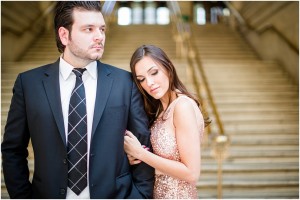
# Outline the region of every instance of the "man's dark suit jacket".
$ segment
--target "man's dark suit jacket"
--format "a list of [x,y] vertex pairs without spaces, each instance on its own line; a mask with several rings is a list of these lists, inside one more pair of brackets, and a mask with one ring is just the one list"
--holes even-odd
[[[67,184],[67,154],[66,141],[60,95],[59,76],[59,61],[19,74],[16,80],[13,90],[13,95],[1,148],[2,152],[3,171],[6,185],[11,198],[66,198]],[[129,72],[114,67],[97,61],[98,76],[97,89],[90,149],[89,178],[90,198],[152,198],[154,169],[144,163],[138,165],[130,166],[123,148],[125,129],[131,130],[145,146],[150,146],[148,123],[141,96]],[[27,163],[28,152],[27,148],[30,138],[34,152],[34,171],[32,184],[29,180],[29,171]]]

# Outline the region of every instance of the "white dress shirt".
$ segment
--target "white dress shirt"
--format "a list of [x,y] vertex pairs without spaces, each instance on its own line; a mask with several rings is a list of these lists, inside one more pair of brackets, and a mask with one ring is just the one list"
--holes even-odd
[[[87,121],[87,156],[87,187],[81,192],[78,197],[68,186],[66,199],[74,199],[78,198],[83,199],[90,199],[89,182],[89,152],[90,148],[91,134],[93,121],[97,84],[97,62],[95,61],[90,63],[86,66],[86,70],[83,74],[82,79],[84,84],[86,97]],[[74,67],[65,61],[61,55],[59,66],[59,74],[60,91],[62,108],[64,121],[65,133],[66,138],[66,142],[68,142],[67,133],[68,135],[68,117],[69,103],[72,91],[74,89],[76,80],[76,75],[72,71]]]

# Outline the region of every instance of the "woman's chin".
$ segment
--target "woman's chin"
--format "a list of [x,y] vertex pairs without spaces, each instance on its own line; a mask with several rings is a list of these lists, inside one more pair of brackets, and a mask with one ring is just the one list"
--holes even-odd
[[161,95],[155,94],[150,95],[155,99],[159,100],[161,97]]

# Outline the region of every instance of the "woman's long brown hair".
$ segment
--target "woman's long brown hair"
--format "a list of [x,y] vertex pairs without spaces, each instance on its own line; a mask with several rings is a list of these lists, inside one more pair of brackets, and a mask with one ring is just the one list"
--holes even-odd
[[[140,92],[142,93],[146,112],[148,116],[150,123],[151,127],[159,114],[164,111],[161,103],[159,99],[156,99],[151,96],[143,89],[136,76],[135,65],[145,56],[152,58],[154,61],[164,68],[168,75],[169,79],[169,96],[171,96],[171,92],[175,92],[177,94],[183,94],[193,99],[197,104],[202,111],[200,101],[190,93],[179,79],[177,73],[173,64],[169,58],[163,50],[153,45],[143,45],[136,49],[131,58],[130,64],[130,68],[135,82]],[[207,126],[210,122],[206,121],[209,119],[204,119]],[[169,106],[171,102],[167,105]]]

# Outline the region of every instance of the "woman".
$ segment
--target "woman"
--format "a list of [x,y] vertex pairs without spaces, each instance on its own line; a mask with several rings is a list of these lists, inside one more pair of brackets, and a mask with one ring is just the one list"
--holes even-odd
[[131,164],[137,164],[142,161],[155,168],[155,181],[153,198],[171,199],[174,198],[197,198],[197,194],[196,183],[200,175],[201,155],[200,149],[201,139],[203,135],[205,123],[199,107],[199,103],[187,90],[178,77],[175,69],[172,63],[166,54],[158,47],[151,45],[143,45],[136,50],[131,59],[130,66],[134,80],[143,96],[146,111],[150,120],[151,132],[151,142],[153,149],[153,154],[142,146],[134,135],[127,130],[125,134],[124,147]]

